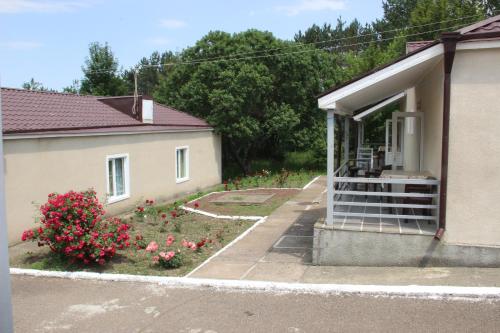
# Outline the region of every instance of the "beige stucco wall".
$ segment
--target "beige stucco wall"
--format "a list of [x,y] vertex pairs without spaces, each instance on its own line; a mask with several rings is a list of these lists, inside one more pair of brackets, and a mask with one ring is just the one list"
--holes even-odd
[[423,170],[429,171],[439,179],[441,172],[441,154],[442,132],[443,86],[443,62],[441,61],[428,73],[424,77],[416,87],[417,101],[417,110],[424,113],[423,164]]
[[483,245],[500,246],[500,103],[500,49],[485,49],[457,52],[452,72],[450,126],[447,226],[446,241],[450,243]]
[[[81,190],[93,187],[101,200],[105,200],[106,192],[106,155],[129,153],[131,198],[105,206],[110,214],[121,212],[132,208],[139,202],[148,198],[164,200],[214,185],[221,182],[221,157],[220,138],[211,131],[194,132],[162,133],[151,134],[31,139],[4,140],[5,164],[6,202],[9,239],[10,244],[19,241],[23,230],[34,227],[34,218],[37,214],[37,208],[34,203],[39,205],[45,201],[49,192],[64,192],[72,189]],[[175,174],[175,148],[181,146],[189,146],[189,181],[177,184]]]

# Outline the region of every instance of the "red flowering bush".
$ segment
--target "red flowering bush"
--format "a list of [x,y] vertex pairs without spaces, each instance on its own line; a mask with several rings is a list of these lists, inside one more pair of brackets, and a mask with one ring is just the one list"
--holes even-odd
[[109,218],[103,222],[102,217],[105,213],[93,190],[82,192],[71,191],[64,194],[58,194],[52,193],[48,195],[48,202],[40,207],[41,214],[40,227],[25,231],[22,236],[22,240],[38,241],[39,246],[48,245],[53,252],[63,255],[72,262],[80,262],[86,264],[96,263],[103,265],[115,255],[116,250],[130,246],[128,230],[129,226],[117,218]]

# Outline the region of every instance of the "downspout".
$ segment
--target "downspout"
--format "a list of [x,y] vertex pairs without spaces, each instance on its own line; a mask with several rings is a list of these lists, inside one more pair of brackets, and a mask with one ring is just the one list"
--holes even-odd
[[456,49],[456,45],[461,35],[459,32],[449,32],[441,34],[441,41],[444,47],[444,80],[443,103],[443,120],[442,143],[441,170],[440,197],[439,202],[440,206],[439,213],[439,226],[434,238],[440,241],[446,228],[447,193],[448,170],[449,150],[449,133],[450,111],[451,76],[455,53]]

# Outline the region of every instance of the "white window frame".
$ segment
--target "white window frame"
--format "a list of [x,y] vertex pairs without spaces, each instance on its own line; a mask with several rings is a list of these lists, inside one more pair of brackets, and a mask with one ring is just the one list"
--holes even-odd
[[[128,152],[123,154],[118,154],[110,155],[106,156],[105,166],[106,176],[107,199],[107,203],[109,204],[124,200],[130,198],[130,183],[129,160],[129,156]],[[124,186],[125,190],[124,194],[111,196],[109,195],[110,191],[109,183],[109,172],[108,167],[109,161],[114,159],[118,159],[123,157],[124,161]],[[116,179],[114,179],[113,184],[114,188],[113,193],[116,193]],[[113,176],[115,172],[113,169]]]
[[[189,173],[190,167],[189,160],[189,146],[179,146],[181,147],[176,147],[175,152],[175,156],[174,160],[175,164],[175,169],[174,167],[175,173],[176,183],[180,183],[185,182],[189,180]],[[177,173],[178,160],[177,162],[178,153],[176,153],[180,150],[184,150],[186,151],[185,156],[185,169],[186,167],[185,177],[179,178],[177,177],[178,171]]]

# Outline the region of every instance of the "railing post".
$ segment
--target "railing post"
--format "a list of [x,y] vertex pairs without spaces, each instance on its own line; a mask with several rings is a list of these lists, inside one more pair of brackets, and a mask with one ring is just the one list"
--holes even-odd
[[333,225],[334,198],[334,164],[334,149],[335,145],[334,138],[335,121],[334,110],[327,110],[327,204],[326,225]]
[[350,134],[349,132],[350,120],[348,116],[345,116],[344,123],[344,161],[348,161],[349,159],[349,143]]

